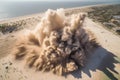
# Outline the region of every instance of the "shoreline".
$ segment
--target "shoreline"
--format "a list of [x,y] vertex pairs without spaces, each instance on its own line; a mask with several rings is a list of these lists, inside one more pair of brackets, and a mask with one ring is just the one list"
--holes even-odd
[[[9,20],[4,20],[0,21],[0,33],[2,31],[3,34],[7,32],[9,32],[21,29],[26,28],[33,26],[36,26],[39,21],[40,23],[41,18],[44,14],[44,12],[40,13],[38,13],[30,15],[21,16],[8,19]],[[86,6],[71,8],[66,8],[65,11],[65,15],[68,16],[74,14],[76,14],[80,12],[86,12],[87,13],[95,11],[94,7],[95,8],[103,7],[110,6],[115,6],[120,4],[99,4],[101,5],[96,5]],[[9,30],[9,28],[11,28],[12,27],[12,29],[10,29],[10,31]]]
[[[93,7],[103,7],[101,6],[105,7],[103,6],[109,6],[116,5],[120,4],[120,3],[107,3],[105,4],[99,4],[86,6],[77,7],[71,8],[63,8],[65,9],[65,13],[75,10],[83,10],[83,12],[87,12],[92,11],[87,9],[91,9]],[[0,20],[0,24],[6,22],[7,21],[16,20],[20,18],[22,19],[36,17],[44,14],[46,12],[39,12],[41,13],[30,14],[16,17],[10,18],[3,20],[5,19]]]

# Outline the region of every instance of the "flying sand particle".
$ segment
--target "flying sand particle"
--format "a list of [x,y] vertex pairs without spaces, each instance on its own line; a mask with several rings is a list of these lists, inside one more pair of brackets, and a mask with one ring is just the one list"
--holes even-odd
[[[42,18],[40,23],[36,26],[34,30],[29,30],[23,35],[22,36],[20,41],[18,40],[15,46],[14,51],[14,55],[15,59],[20,59],[27,62],[25,63],[30,67],[35,67],[37,71],[38,70],[47,72],[50,71],[58,75],[62,75],[73,71],[78,69],[79,67],[83,67],[87,58],[88,53],[89,53],[91,48],[94,47],[93,44],[93,37],[91,37],[83,27],[84,20],[86,16],[86,14],[85,13],[75,14],[70,17],[69,18],[65,17],[64,11],[63,9],[62,9],[55,10],[48,10]],[[91,43],[92,41],[92,45]]]

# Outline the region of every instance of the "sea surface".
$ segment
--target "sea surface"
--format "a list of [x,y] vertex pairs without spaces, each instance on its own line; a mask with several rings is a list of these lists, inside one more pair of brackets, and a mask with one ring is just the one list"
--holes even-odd
[[110,1],[112,2],[105,1],[107,2],[103,1],[105,2],[93,2],[77,1],[68,1],[70,2],[66,1],[50,1],[52,2],[48,1],[50,2],[46,1],[28,1],[30,2],[26,1],[22,2],[23,1],[16,2],[18,1],[14,2],[16,1],[10,1],[8,2],[0,2],[0,21],[3,20],[16,17],[28,15],[34,14],[46,11],[47,9],[51,9],[64,8],[71,8],[85,6],[93,5],[102,4],[107,4],[116,3],[120,3],[118,0],[118,2]]

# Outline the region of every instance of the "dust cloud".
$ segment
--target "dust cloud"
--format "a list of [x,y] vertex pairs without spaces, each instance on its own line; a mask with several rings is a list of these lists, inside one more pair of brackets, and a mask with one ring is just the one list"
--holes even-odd
[[23,33],[25,34],[20,36],[22,37],[18,37],[18,40],[14,48],[14,55],[15,59],[22,60],[26,62],[26,63],[29,67],[33,67],[37,70],[48,72],[48,71],[52,71],[54,74],[61,75],[71,72],[78,69],[80,67],[84,67],[87,57],[92,47],[93,49],[94,45],[94,41],[95,42],[93,37],[91,37],[90,32],[85,30],[83,27],[85,16],[86,18],[86,14],[84,13],[74,14],[68,17],[66,17],[63,9],[59,9],[57,10],[48,10],[42,18],[39,24],[36,26],[34,30],[27,30],[27,32]]

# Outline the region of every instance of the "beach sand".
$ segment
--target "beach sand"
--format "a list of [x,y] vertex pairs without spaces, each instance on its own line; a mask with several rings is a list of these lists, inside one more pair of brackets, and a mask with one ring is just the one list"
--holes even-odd
[[[90,29],[88,30],[92,31],[95,36],[97,41],[100,45],[100,47],[99,47],[92,53],[91,54],[85,67],[80,70],[75,71],[67,75],[63,76],[57,76],[50,72],[46,73],[47,72],[36,71],[33,69],[27,67],[24,62],[20,61],[14,61],[13,57],[11,55],[13,46],[14,46],[16,39],[17,41],[17,36],[21,35],[24,31],[26,29],[33,29],[40,20],[42,14],[36,14],[36,15],[20,17],[19,18],[11,19],[7,21],[4,21],[0,22],[1,24],[6,23],[10,23],[18,21],[17,23],[22,20],[23,20],[27,23],[24,25],[22,25],[23,27],[19,29],[19,28],[17,30],[10,33],[1,34],[0,37],[0,80],[120,80],[120,44],[119,46],[120,41],[120,37],[117,36],[111,32],[110,32],[97,23],[93,22],[90,18],[86,18],[85,21],[84,26],[86,26],[85,29]],[[68,13],[66,9],[66,14],[68,15],[74,14],[79,12],[80,11],[76,12],[76,9],[71,9],[73,10],[68,11]],[[93,10],[89,8],[91,7],[84,9],[85,10]],[[19,27],[21,26],[17,26]],[[40,17],[37,17],[38,16]],[[29,22],[26,22],[27,21]]]

